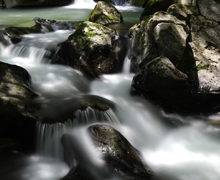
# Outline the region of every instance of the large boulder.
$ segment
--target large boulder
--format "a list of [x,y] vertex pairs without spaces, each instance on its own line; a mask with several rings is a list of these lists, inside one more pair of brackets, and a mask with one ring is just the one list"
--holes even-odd
[[93,11],[92,11],[87,19],[87,21],[89,21],[104,25],[116,23],[119,23],[123,21],[123,19],[121,13],[113,6],[108,4],[103,1],[98,1],[98,2],[95,7]]
[[90,22],[89,20],[78,25],[75,32],[71,35],[69,37],[65,42],[59,44],[55,55],[52,60],[52,63],[63,64],[68,65],[77,70],[79,70],[91,78],[97,77],[102,74],[107,74],[117,72],[120,70],[123,62],[126,50],[126,47],[121,39],[118,35],[116,31],[99,24]]
[[[200,15],[199,8],[200,4],[198,1],[198,7],[194,5],[195,1],[186,1],[185,4],[174,4],[170,6],[166,12],[158,12],[151,16],[145,17],[137,24],[130,29],[131,36],[134,38],[130,56],[132,63],[131,63],[133,71],[137,73],[133,80],[131,89],[134,94],[140,94],[166,109],[182,112],[215,111],[219,108],[219,78],[220,76],[218,68],[219,50],[219,43],[220,41],[218,33],[220,29],[217,21],[213,20],[213,17]],[[173,77],[172,81],[166,74],[171,74],[170,69],[175,75],[182,74],[186,75],[185,81],[180,81]],[[167,65],[168,60],[172,63],[172,67]],[[163,91],[160,90],[162,87]],[[166,60],[161,60],[165,58]]]
[[11,142],[17,142],[17,149],[21,150],[25,150],[27,148],[33,148],[35,137],[34,133],[35,127],[35,119],[36,119],[34,115],[35,111],[39,108],[39,105],[34,102],[33,99],[37,95],[30,89],[30,77],[26,70],[20,67],[3,63],[0,62],[0,122],[0,138],[2,139],[11,140]]
[[83,180],[92,179],[97,179],[96,176],[97,172],[100,179],[113,179],[113,177],[117,179],[132,180],[155,180],[156,177],[154,173],[143,161],[141,156],[138,150],[133,147],[128,141],[120,132],[109,126],[105,125],[93,125],[88,128],[89,135],[94,143],[95,145],[95,149],[104,161],[105,165],[100,166],[95,164],[94,163],[87,154],[88,152],[85,151],[78,141],[80,140],[70,134],[64,134],[61,140],[64,148],[64,158],[70,168],[70,171],[67,176],[64,177],[63,180],[72,179],[85,179]]
[[17,1],[13,0],[2,0],[6,6],[14,7],[21,6],[62,6],[70,4],[74,2],[74,0],[61,0],[63,1],[59,0],[15,0]]
[[155,175],[151,169],[144,163],[141,157],[139,152],[130,144],[126,138],[122,136],[120,132],[109,126],[103,125],[93,125],[89,127],[89,131],[97,149],[100,152],[108,167],[116,172],[118,172],[121,177],[127,179],[152,180],[155,176]]

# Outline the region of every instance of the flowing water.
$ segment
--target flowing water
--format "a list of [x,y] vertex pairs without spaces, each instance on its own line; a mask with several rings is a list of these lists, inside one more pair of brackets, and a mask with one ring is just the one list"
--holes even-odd
[[[30,34],[24,36],[25,40],[17,45],[10,45],[6,47],[0,43],[0,60],[7,63],[14,64],[24,67],[30,74],[32,78],[32,88],[40,94],[42,100],[49,99],[54,101],[54,112],[58,117],[59,113],[56,108],[64,107],[61,101],[65,102],[65,108],[71,108],[71,104],[66,101],[71,102],[71,98],[88,95],[96,95],[107,99],[115,103],[116,109],[103,112],[93,110],[89,108],[84,111],[76,110],[74,118],[67,119],[65,123],[45,124],[37,123],[37,154],[28,157],[24,156],[18,160],[10,159],[0,163],[0,179],[5,180],[57,180],[66,175],[69,169],[63,160],[63,150],[60,140],[63,134],[68,133],[73,134],[78,143],[77,146],[81,153],[80,155],[86,162],[88,170],[98,179],[102,179],[103,163],[98,157],[85,131],[86,127],[94,123],[102,123],[111,125],[122,133],[131,143],[135,147],[141,151],[146,162],[163,180],[217,180],[220,176],[220,153],[219,130],[206,124],[198,119],[191,117],[184,117],[174,114],[166,114],[160,111],[145,100],[139,97],[132,97],[130,94],[130,86],[134,74],[129,72],[129,60],[126,56],[125,63],[122,73],[110,75],[104,75],[99,79],[93,81],[89,81],[79,72],[65,66],[55,65],[50,65],[51,55],[51,49],[54,49],[58,43],[64,41],[74,31],[63,31],[65,30],[44,34]],[[89,0],[76,1],[76,4],[60,8],[22,9],[8,9],[0,10],[0,28],[6,25],[27,26],[31,26],[35,24],[31,21],[35,17],[39,17],[49,19],[78,21],[85,20],[96,4]],[[117,6],[123,15],[124,19],[123,28],[127,30],[131,25],[138,21],[142,9],[129,6]],[[163,122],[168,118],[170,119],[175,118],[182,122],[187,122],[187,126],[171,129]],[[109,179],[114,179],[109,172],[105,171]],[[210,117],[219,120],[218,115]]]

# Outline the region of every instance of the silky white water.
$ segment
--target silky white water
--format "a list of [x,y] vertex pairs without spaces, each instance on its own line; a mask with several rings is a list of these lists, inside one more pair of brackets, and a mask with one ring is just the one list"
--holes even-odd
[[[184,117],[178,116],[183,122],[187,121],[188,125],[177,128],[169,128],[164,121],[167,121],[164,114],[141,97],[134,97],[130,95],[130,88],[132,79],[134,74],[128,72],[127,67],[124,73],[109,75],[102,75],[99,80],[89,81],[79,72],[65,66],[55,65],[50,65],[50,46],[55,47],[57,43],[64,41],[71,32],[67,31],[58,31],[54,33],[25,35],[26,40],[17,46],[12,45],[5,47],[0,42],[0,60],[7,63],[14,64],[24,67],[30,74],[32,78],[32,87],[41,97],[41,99],[51,99],[58,103],[62,99],[69,99],[76,96],[85,95],[96,95],[108,99],[116,104],[116,110],[109,112],[105,112],[101,115],[93,111],[95,119],[99,119],[119,130],[131,143],[135,147],[141,151],[146,162],[162,180],[218,180],[220,176],[220,150],[219,133],[218,129],[210,126],[199,120],[192,117]],[[61,136],[66,133],[74,134],[76,137],[76,142],[80,140],[80,147],[82,151],[82,156],[87,158],[86,162],[90,164],[89,171],[94,171],[94,176],[98,179],[102,179],[99,175],[101,170],[102,162],[94,160],[97,156],[89,141],[85,133],[85,129],[91,124],[100,122],[94,121],[90,122],[88,109],[84,112],[76,111],[76,119],[68,119],[65,124],[58,123],[53,125],[43,124],[38,124],[38,154],[22,159],[20,164],[26,163],[14,169],[8,176],[0,174],[0,179],[9,180],[57,180],[66,175],[69,169],[62,159],[63,150],[60,141]],[[84,119],[82,124],[78,127],[77,119]],[[176,114],[168,114],[172,118],[177,118]],[[74,8],[75,5],[66,8],[69,9]],[[25,24],[29,24],[26,20],[22,20]],[[126,11],[126,7],[122,7],[123,11]],[[5,169],[11,166],[6,164]],[[219,116],[214,116],[218,120]],[[110,112],[110,116],[106,115]],[[113,179],[115,178],[108,175]]]

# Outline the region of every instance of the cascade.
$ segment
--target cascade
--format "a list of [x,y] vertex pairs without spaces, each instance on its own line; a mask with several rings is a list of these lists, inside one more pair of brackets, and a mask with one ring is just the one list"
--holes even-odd
[[46,124],[43,124],[39,122],[37,122],[37,146],[38,150],[37,150],[39,154],[45,157],[50,157],[57,158],[61,160],[63,159],[63,151],[61,143],[61,137],[66,133],[72,133],[76,129],[80,127],[84,127],[90,125],[94,123],[103,123],[108,124],[116,128],[120,125],[120,122],[114,113],[112,109],[110,109],[106,111],[102,111],[94,110],[90,108],[85,109],[87,110],[77,110],[74,114],[75,118],[71,119],[69,119],[63,123]]
[[[97,79],[90,82],[79,72],[65,66],[53,65],[44,63],[44,58],[49,56],[49,53],[44,46],[55,46],[56,44],[65,40],[71,32],[57,31],[58,32],[43,34],[33,34],[25,35],[28,40],[23,44],[4,46],[0,43],[0,57],[1,61],[12,64],[16,64],[25,68],[30,74],[32,78],[32,87],[40,94],[42,99],[53,99],[58,100],[83,95],[96,95],[112,101],[116,104],[116,110],[109,109],[108,111],[102,112],[89,108],[83,111],[78,109],[75,113],[75,118],[67,120],[65,123],[45,124],[37,123],[37,154],[33,156],[28,157],[17,164],[17,167],[11,168],[14,163],[0,162],[2,169],[7,167],[10,171],[5,173],[1,170],[0,179],[9,180],[17,179],[19,176],[21,180],[58,180],[67,174],[69,168],[63,161],[63,152],[60,139],[63,134],[69,133],[81,135],[80,130],[94,123],[107,123],[119,130],[131,143],[135,147],[141,151],[147,164],[152,168],[155,173],[162,177],[161,180],[217,180],[220,176],[220,154],[219,129],[208,125],[203,122],[199,122],[193,117],[184,117],[179,115],[162,113],[148,102],[140,97],[134,97],[130,95],[130,87],[134,74],[128,72],[109,75],[104,75]],[[77,13],[85,10],[84,8],[92,9],[95,4],[93,1],[75,1],[75,4],[67,7],[72,10],[63,9],[68,14],[63,17],[63,12],[57,15],[64,19],[73,20],[71,19],[78,15],[73,12],[80,8]],[[163,124],[167,117],[174,119],[180,119],[183,123],[187,122],[187,125],[177,128],[172,129]],[[131,22],[137,22],[142,10],[132,7],[136,12],[132,11],[130,6],[124,19],[131,18]],[[81,144],[85,151],[80,155],[90,158],[97,158],[95,154],[86,151],[88,146],[87,141],[82,140]],[[0,16],[9,18],[5,21],[10,22],[12,15],[20,15],[14,9],[7,12],[1,9]],[[52,19],[59,12],[60,8],[54,8]],[[131,16],[138,11],[140,11],[139,16],[133,20]],[[91,171],[99,173],[100,169],[91,167]],[[32,12],[25,11],[28,15],[33,16]],[[91,11],[87,11],[83,18],[88,15]],[[38,15],[40,10],[34,10]],[[219,116],[214,117],[219,121]],[[123,11],[128,7],[122,7]],[[46,13],[50,14],[48,8]],[[76,137],[80,140],[81,137]],[[1,24],[3,17],[0,21]]]

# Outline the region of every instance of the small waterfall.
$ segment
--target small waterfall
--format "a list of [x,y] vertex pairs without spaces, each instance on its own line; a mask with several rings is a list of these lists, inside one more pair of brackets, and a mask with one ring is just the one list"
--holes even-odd
[[120,123],[120,122],[114,113],[112,109],[103,112],[103,111],[94,110],[90,108],[85,109],[87,110],[77,110],[74,115],[75,115],[75,119],[67,119],[69,120],[64,123],[44,124],[43,124],[39,122],[37,124],[37,145],[38,149],[37,150],[39,154],[44,156],[47,157],[54,157],[59,159],[63,159],[63,149],[60,141],[63,134],[67,133],[71,133],[76,127],[83,126],[87,126],[98,122],[101,123],[106,123],[111,125],[112,126],[117,127]]
[[73,4],[69,6],[66,6],[66,8],[78,8],[83,9],[81,8],[88,9],[93,9],[95,7],[96,3],[92,0],[75,0]]
[[[48,57],[51,55],[51,52],[47,50],[43,49],[45,48],[40,48],[29,46],[11,45],[9,46],[4,48],[4,51],[2,47],[2,52],[1,49],[1,45],[0,47],[0,51],[2,55],[2,56],[7,57],[17,57],[26,58],[26,60],[28,60],[29,63],[48,63],[49,61]],[[26,64],[27,62],[28,61],[23,60]]]
[[124,60],[123,68],[122,72],[126,74],[130,73],[131,72],[130,69],[131,61],[128,56],[129,52],[128,52]]

